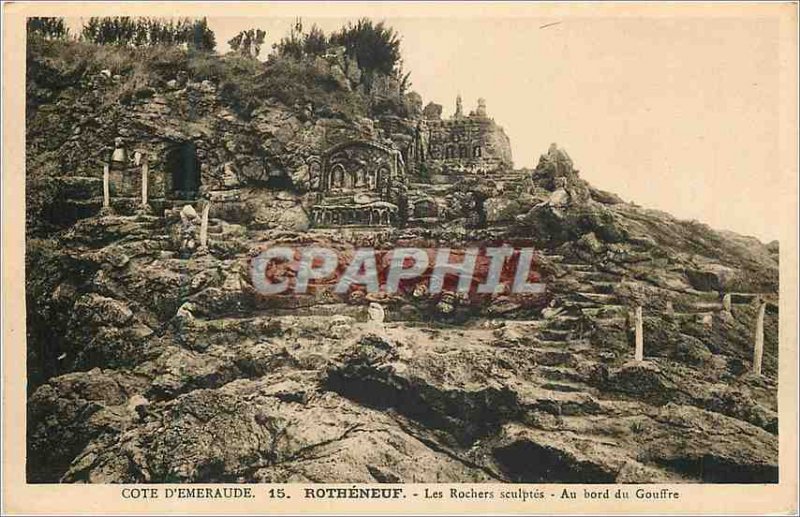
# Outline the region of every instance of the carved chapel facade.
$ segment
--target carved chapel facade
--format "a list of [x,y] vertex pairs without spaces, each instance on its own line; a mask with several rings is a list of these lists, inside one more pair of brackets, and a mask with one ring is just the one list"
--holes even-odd
[[371,141],[355,140],[336,145],[308,161],[312,188],[318,193],[310,215],[312,227],[363,226],[393,226],[404,220],[423,214],[437,214],[437,201],[426,193],[425,182],[451,183],[465,176],[487,176],[513,168],[510,143],[502,128],[487,115],[485,101],[479,99],[477,109],[467,115],[463,114],[459,96],[455,114],[447,119],[425,119],[418,122],[412,139],[406,146],[398,146],[391,142],[386,145]]

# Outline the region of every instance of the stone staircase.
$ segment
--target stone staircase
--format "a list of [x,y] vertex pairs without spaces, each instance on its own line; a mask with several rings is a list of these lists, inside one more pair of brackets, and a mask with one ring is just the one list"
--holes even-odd
[[221,242],[238,237],[243,237],[247,232],[246,228],[242,225],[229,223],[223,220],[210,218],[208,225],[208,236],[210,242]]
[[562,304],[567,313],[597,319],[605,319],[621,317],[627,314],[628,306],[625,302],[616,292],[616,288],[622,279],[621,275],[598,270],[592,264],[568,263],[561,262],[560,267],[570,276],[578,282],[579,288],[573,291],[561,294]]
[[[601,354],[603,350],[593,350],[589,336],[594,329],[605,328],[619,332],[627,328],[634,301],[619,292],[624,275],[600,268],[592,264],[568,262],[564,256],[553,253],[545,253],[539,256],[546,262],[556,265],[562,272],[558,279],[567,279],[573,287],[555,293],[558,303],[544,319],[529,321],[514,321],[514,328],[526,337],[534,340],[533,353],[558,350],[575,354],[591,351],[590,355]],[[645,307],[644,318],[665,317],[707,323],[725,308],[720,293],[688,290],[679,294],[673,310],[669,315],[662,309],[656,313],[654,309]],[[730,293],[732,306],[750,304],[760,293]]]

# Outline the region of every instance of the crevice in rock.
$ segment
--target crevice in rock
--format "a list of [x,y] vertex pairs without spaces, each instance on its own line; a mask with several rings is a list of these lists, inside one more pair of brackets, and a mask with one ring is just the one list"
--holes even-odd
[[727,460],[713,455],[708,454],[700,457],[683,457],[667,460],[663,460],[659,462],[671,469],[681,473],[690,475],[707,483],[741,483],[745,484],[768,483],[777,483],[779,479],[778,474],[778,469],[776,465],[753,464],[745,465]]
[[520,440],[495,450],[493,454],[501,468],[512,481],[523,483],[614,483],[617,474],[610,472],[591,462],[578,459],[563,451],[526,440]]
[[410,426],[395,418],[395,421],[400,429],[410,436],[419,441],[427,447],[435,452],[442,454],[452,459],[461,463],[471,469],[479,470],[492,478],[502,482],[509,481],[501,475],[488,467],[476,463],[464,458],[438,443],[423,436],[419,433],[414,432]]

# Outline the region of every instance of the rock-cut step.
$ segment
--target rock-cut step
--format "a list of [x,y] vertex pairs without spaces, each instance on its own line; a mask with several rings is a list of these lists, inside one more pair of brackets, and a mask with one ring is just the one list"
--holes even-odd
[[596,304],[607,305],[620,305],[620,301],[618,297],[614,294],[610,294],[589,292],[579,292],[575,293],[579,298]]
[[723,306],[722,302],[692,302],[694,303],[682,304],[692,312],[700,312],[713,311],[722,310]]
[[554,254],[540,254],[539,256],[543,259],[550,262],[559,263],[563,262],[564,258],[566,258],[562,255]]
[[584,318],[580,315],[558,315],[546,320],[548,329],[576,330]]
[[571,329],[543,328],[538,331],[538,333],[543,339],[548,341],[565,342],[569,341],[569,340],[575,332],[575,330]]
[[561,338],[555,339],[550,339],[540,338],[536,340],[536,349],[558,349],[575,353],[589,350],[593,347],[586,339],[576,338],[565,339]]
[[670,317],[676,320],[681,321],[701,321],[707,318],[713,318],[715,312],[705,311],[699,311],[697,312],[675,312],[670,315]]
[[579,383],[567,381],[558,382],[548,382],[536,387],[521,391],[519,395],[520,405],[529,410],[548,413],[559,416],[587,415],[602,412],[601,404],[593,397],[593,389]]
[[587,307],[580,309],[583,315],[596,319],[607,319],[621,317],[627,317],[628,307],[621,305],[607,305],[609,306],[591,307]]
[[593,282],[610,282],[617,283],[621,280],[622,276],[618,274],[600,271],[590,270],[574,270],[571,272],[579,281],[588,283]]
[[590,264],[576,263],[562,263],[560,266],[572,272],[576,272],[580,271],[583,272],[587,272],[594,271],[594,266]]
[[603,294],[614,294],[616,288],[619,284],[619,282],[599,281],[590,281],[583,284],[594,293]]

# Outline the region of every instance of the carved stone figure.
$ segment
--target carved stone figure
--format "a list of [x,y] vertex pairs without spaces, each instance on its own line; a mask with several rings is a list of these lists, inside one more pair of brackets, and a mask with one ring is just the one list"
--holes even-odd
[[199,222],[199,217],[196,211],[191,205],[187,204],[180,210],[181,226],[181,235],[180,254],[182,258],[187,258],[197,250],[197,226]]
[[127,163],[127,153],[124,147],[124,141],[122,137],[117,137],[114,142],[115,144],[115,148],[112,154],[111,162],[120,163]]
[[484,98],[479,98],[477,102],[477,104],[476,115],[480,117],[486,117],[487,115],[486,102]]
[[454,293],[448,292],[444,292],[441,297],[436,306],[438,312],[444,315],[448,315],[453,313],[455,311],[458,300]]
[[384,322],[385,317],[385,313],[384,309],[379,303],[371,302],[368,309],[368,314],[370,322],[380,324]]

